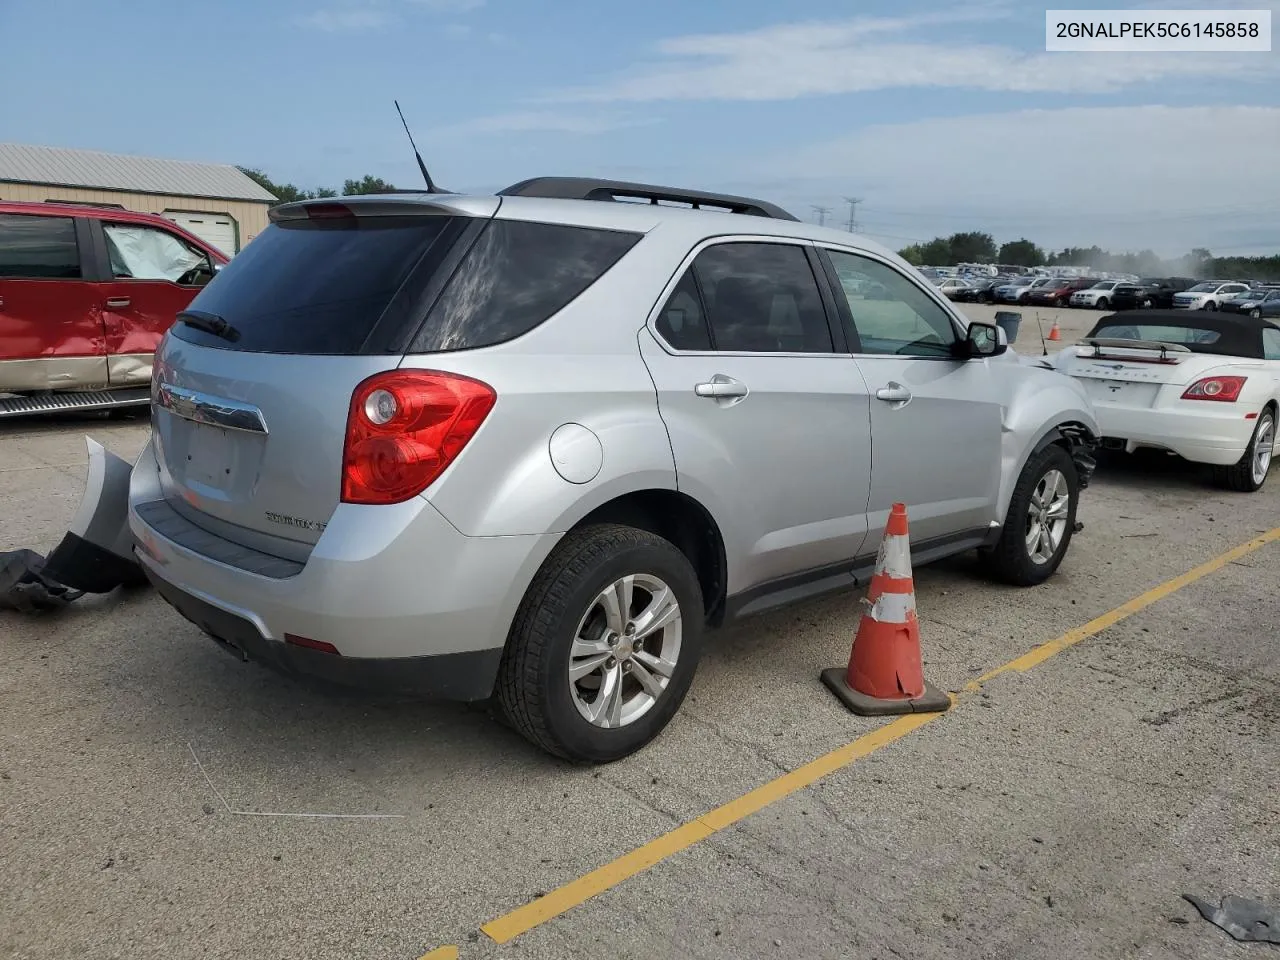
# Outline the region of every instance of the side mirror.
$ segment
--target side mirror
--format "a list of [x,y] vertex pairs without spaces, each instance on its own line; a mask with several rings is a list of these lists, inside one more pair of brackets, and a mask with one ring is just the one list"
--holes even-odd
[[978,322],[971,322],[968,327],[965,343],[966,347],[966,352],[969,357],[993,357],[1006,352],[1008,348],[1007,339],[1002,340],[1000,327],[994,324]]

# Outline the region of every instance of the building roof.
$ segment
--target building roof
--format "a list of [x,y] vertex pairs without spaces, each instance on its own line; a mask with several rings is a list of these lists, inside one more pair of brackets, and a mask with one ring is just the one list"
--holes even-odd
[[170,160],[83,150],[0,143],[0,181],[15,182],[144,193],[259,202],[274,202],[278,199],[232,165]]

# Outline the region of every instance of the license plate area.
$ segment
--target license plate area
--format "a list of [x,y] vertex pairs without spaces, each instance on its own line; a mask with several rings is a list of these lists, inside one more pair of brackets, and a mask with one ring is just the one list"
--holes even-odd
[[214,426],[196,423],[192,423],[189,428],[185,469],[185,476],[188,484],[201,486],[223,493],[231,487],[235,471],[233,441],[228,430]]
[[1132,407],[1152,407],[1160,388],[1160,384],[1102,379],[1090,379],[1085,381],[1087,393],[1093,401],[1103,404]]

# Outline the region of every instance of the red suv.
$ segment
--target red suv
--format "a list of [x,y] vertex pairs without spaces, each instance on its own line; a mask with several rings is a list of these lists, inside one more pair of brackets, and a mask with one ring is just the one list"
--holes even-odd
[[124,402],[146,402],[153,352],[176,316],[228,260],[220,251],[161,216],[103,207],[49,203],[0,202],[0,393],[25,395],[0,400],[0,415],[46,410],[117,406]]

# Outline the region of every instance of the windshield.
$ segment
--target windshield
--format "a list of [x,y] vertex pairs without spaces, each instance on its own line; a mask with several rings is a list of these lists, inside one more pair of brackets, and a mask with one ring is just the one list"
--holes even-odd
[[1112,290],[1119,282],[1117,281],[1102,281],[1093,285],[1090,289],[1103,290]]
[[1194,293],[1207,292],[1212,292],[1218,289],[1219,284],[1213,283],[1200,283],[1188,289],[1188,292]]
[[1050,289],[1060,289],[1069,285],[1069,280],[1053,280],[1045,286]]

